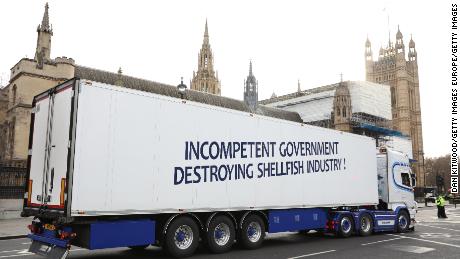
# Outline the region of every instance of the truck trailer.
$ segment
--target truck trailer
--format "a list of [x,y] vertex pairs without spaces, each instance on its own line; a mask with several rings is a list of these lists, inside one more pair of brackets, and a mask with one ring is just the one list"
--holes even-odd
[[66,258],[72,245],[92,250],[119,247],[143,249],[151,245],[160,246],[174,257],[184,257],[192,255],[201,241],[214,253],[227,252],[236,242],[246,249],[255,249],[261,246],[266,233],[302,231],[314,230],[343,237],[354,235],[365,236],[384,231],[404,232],[414,228],[416,209],[413,191],[415,179],[411,171],[407,155],[384,147],[376,148],[372,138],[304,124],[298,114],[261,106],[252,110],[239,101],[191,90],[181,91],[172,86],[125,87],[104,83],[90,76],[70,80],[34,97],[30,129],[27,187],[25,194],[22,216],[34,216],[28,236],[32,241],[29,251],[51,258]]

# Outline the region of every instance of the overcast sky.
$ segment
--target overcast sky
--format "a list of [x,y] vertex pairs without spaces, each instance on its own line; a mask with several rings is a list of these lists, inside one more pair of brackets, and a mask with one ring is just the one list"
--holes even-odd
[[[299,78],[302,90],[338,82],[342,72],[345,80],[365,80],[364,45],[367,34],[371,41],[375,59],[381,44],[387,45],[389,32],[394,42],[398,23],[407,47],[412,33],[418,51],[424,147],[425,155],[430,157],[448,154],[450,125],[449,102],[450,5],[452,1],[292,1],[288,0],[268,1],[190,1],[167,1],[51,0],[49,12],[54,34],[51,53],[52,57],[65,56],[74,58],[77,64],[115,72],[122,66],[124,74],[175,85],[179,84],[181,75],[188,86],[193,70],[197,70],[198,53],[203,39],[205,19],[208,19],[210,42],[214,53],[215,69],[219,72],[222,88],[222,95],[238,99],[243,99],[243,82],[248,73],[249,59],[253,59],[253,71],[259,82],[259,99],[267,99],[274,92],[279,95],[296,91]],[[42,18],[46,0],[1,0],[0,5],[1,42],[0,55],[0,74],[5,85],[9,77],[9,69],[23,57],[33,58],[36,44],[36,29]]]

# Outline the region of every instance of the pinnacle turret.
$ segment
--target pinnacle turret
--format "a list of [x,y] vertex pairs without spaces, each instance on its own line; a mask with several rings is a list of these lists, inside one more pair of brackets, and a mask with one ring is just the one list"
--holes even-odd
[[399,28],[399,24],[398,26],[398,30],[396,35],[396,39],[402,39],[403,37],[403,36]]
[[258,102],[258,83],[254,75],[253,76],[252,65],[252,61],[250,61],[249,68],[249,74],[246,79],[244,83],[245,84],[244,93],[244,100],[247,105],[253,110],[256,109]]
[[213,53],[209,41],[208,26],[206,18],[203,43],[200,51],[198,54],[198,70],[194,73],[191,86],[191,89],[210,93],[220,95],[221,93],[220,83],[218,79],[218,74],[214,69],[213,62],[214,64]]
[[42,20],[41,24],[38,26],[37,30],[38,36],[36,49],[35,56],[35,60],[38,62],[37,67],[42,68],[45,62],[51,60],[50,56],[51,48],[51,38],[53,34],[52,28],[49,21],[49,6],[47,2],[45,5],[45,9]]
[[413,39],[412,40],[412,35],[411,33],[411,38],[409,44],[409,48],[415,48],[415,43]]

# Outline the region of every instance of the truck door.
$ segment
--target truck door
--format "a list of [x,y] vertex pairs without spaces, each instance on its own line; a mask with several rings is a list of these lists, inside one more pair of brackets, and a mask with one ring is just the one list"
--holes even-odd
[[32,116],[31,134],[29,156],[29,183],[25,206],[34,208],[46,206],[47,209],[63,211],[65,203],[66,197],[65,189],[67,184],[66,177],[68,169],[68,159],[70,147],[69,136],[72,107],[73,88],[74,82],[72,81],[57,87],[41,95],[34,98],[34,112]]

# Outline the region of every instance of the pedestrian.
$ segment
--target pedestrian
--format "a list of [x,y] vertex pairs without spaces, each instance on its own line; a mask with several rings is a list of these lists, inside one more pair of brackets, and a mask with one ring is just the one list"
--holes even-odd
[[442,195],[438,195],[437,200],[436,198],[436,203],[438,211],[437,214],[438,218],[447,218],[445,211],[445,200],[443,196]]

